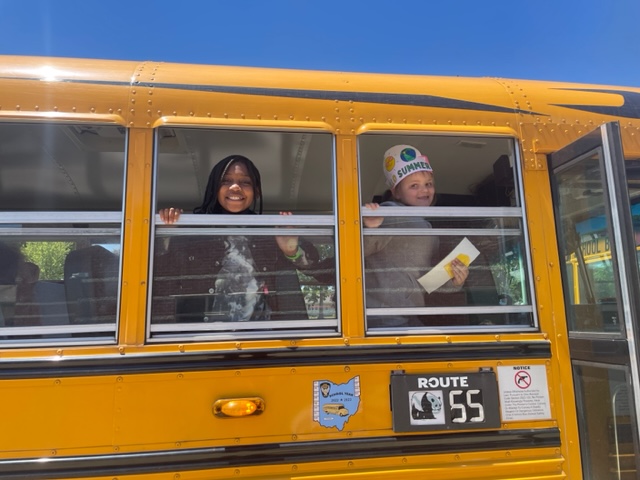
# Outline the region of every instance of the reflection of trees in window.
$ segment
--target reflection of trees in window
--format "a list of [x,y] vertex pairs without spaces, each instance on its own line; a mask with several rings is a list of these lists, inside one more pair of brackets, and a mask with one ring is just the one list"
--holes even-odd
[[25,242],[21,249],[26,261],[32,262],[40,267],[40,280],[62,280],[64,277],[64,264],[67,254],[72,250],[74,246],[73,242]]
[[596,299],[598,300],[616,297],[614,281],[614,274],[611,260],[595,262],[588,264],[588,269],[593,282],[594,293],[596,294]]
[[526,304],[526,294],[523,290],[523,262],[517,252],[509,251],[491,264],[491,270],[500,296],[505,296],[509,299],[511,304],[518,305]]
[[[335,301],[335,286],[320,282],[315,278],[306,274],[302,271],[298,271],[300,283],[309,317],[315,319],[336,318]],[[315,244],[319,255],[320,265],[327,265],[327,261],[331,262],[335,262],[334,244]],[[327,276],[326,274],[321,274],[317,277],[322,278]]]

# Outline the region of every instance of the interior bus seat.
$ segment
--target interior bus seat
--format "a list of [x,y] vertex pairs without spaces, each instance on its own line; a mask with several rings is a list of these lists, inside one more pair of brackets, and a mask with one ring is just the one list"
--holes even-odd
[[12,326],[20,327],[29,326],[37,326],[41,324],[41,318],[40,320],[41,310],[39,304],[35,298],[35,286],[39,279],[40,269],[37,265],[31,262],[21,262],[18,268],[16,279],[16,295],[13,316],[11,323]]
[[64,267],[64,278],[69,324],[116,323],[117,306],[119,257],[100,245],[93,246],[72,251],[66,257]]

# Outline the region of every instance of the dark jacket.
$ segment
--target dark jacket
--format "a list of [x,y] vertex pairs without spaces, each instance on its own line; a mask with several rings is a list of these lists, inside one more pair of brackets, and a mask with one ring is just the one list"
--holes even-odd
[[[225,236],[187,236],[172,238],[166,252],[157,244],[154,273],[152,323],[232,321],[225,306],[230,293],[221,293],[221,283],[234,295],[244,295],[245,291],[234,291],[245,288],[237,270],[225,272]],[[286,258],[278,246],[273,236],[247,236],[248,245],[255,268],[253,275],[258,296],[252,320],[291,320],[308,318],[297,270],[311,268],[318,263],[318,252],[309,242],[300,238],[300,245],[304,253],[297,261]]]

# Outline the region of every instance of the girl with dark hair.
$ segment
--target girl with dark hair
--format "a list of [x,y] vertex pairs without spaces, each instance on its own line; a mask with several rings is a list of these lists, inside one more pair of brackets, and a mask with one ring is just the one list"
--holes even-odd
[[[177,321],[197,322],[206,321],[233,321],[299,319],[309,318],[300,287],[297,270],[310,268],[318,263],[318,252],[312,244],[296,236],[230,235],[226,236],[189,236],[172,238],[166,256],[170,275],[163,274],[164,278],[173,277],[177,282],[171,282],[171,292],[167,291],[168,283],[160,286],[157,274],[154,286],[154,298],[158,289],[179,299],[175,307]],[[262,213],[262,186],[259,172],[251,160],[241,155],[231,155],[218,162],[211,171],[202,204],[194,209],[194,214],[216,214],[249,215]],[[166,208],[159,211],[162,221],[171,224],[178,220],[183,210],[176,208]]]

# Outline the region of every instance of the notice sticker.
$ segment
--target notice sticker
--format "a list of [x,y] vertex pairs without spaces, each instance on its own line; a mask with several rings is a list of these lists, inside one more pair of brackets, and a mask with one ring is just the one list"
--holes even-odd
[[520,365],[516,366],[504,366],[498,367],[498,379],[501,410],[502,421],[529,420],[545,420],[551,418],[546,369],[544,365]]

